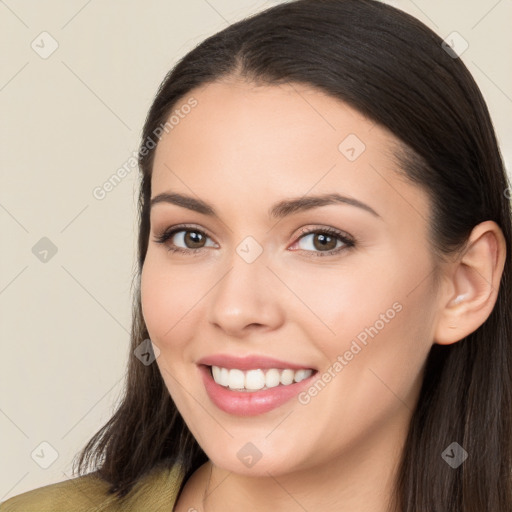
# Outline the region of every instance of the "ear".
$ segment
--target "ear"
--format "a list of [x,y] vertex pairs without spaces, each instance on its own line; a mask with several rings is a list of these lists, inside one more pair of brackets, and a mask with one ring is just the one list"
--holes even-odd
[[495,305],[506,258],[506,242],[501,229],[494,221],[485,221],[474,228],[463,251],[449,267],[445,276],[445,284],[440,295],[440,307],[433,342],[443,345],[452,344],[464,338],[476,330],[485,322],[490,315]]

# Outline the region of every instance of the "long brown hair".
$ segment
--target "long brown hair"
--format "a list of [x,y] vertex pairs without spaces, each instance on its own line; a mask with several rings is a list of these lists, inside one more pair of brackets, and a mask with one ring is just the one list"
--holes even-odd
[[[504,232],[508,254],[512,254],[511,208],[507,195],[507,178],[488,110],[476,83],[460,58],[446,50],[441,38],[412,16],[375,0],[299,0],[278,5],[238,22],[205,40],[181,59],[164,79],[146,118],[139,155],[141,178],[139,205],[138,267],[134,297],[131,352],[149,335],[142,316],[140,297],[140,276],[148,245],[153,149],[147,150],[149,140],[157,142],[158,128],[164,125],[177,102],[186,98],[194,88],[234,75],[259,84],[300,83],[310,85],[343,101],[392,132],[402,142],[404,150],[397,155],[403,175],[429,192],[433,210],[430,228],[432,250],[441,257],[463,247],[473,227],[486,220],[494,220]],[[412,417],[400,465],[394,498],[399,512],[435,511],[440,512],[509,512],[512,508],[512,364],[512,306],[511,257],[507,257],[496,304],[488,320],[469,336],[450,346],[433,345],[428,357],[420,396]],[[171,466],[179,461],[187,477],[208,459],[188,429],[168,392],[156,363],[146,366],[131,355],[124,396],[114,415],[94,436],[79,455],[78,470],[82,475],[91,465],[122,499],[139,479],[157,465]],[[442,460],[441,453],[454,441],[468,451],[469,459],[455,470]]]

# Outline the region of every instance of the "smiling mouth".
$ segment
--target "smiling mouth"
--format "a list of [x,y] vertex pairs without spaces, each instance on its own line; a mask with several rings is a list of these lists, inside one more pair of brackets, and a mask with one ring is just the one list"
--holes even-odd
[[216,366],[208,366],[210,374],[215,382],[219,385],[234,391],[243,391],[252,392],[270,389],[280,386],[285,387],[302,381],[310,377],[317,371],[309,368],[300,369],[296,370],[292,369],[280,369],[276,368],[243,370],[232,368],[227,368]]

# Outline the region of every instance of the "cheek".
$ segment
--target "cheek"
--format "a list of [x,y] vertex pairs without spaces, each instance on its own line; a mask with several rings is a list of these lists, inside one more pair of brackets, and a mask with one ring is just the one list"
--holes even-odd
[[388,301],[381,302],[355,336],[356,341],[363,339],[365,344],[359,343],[361,351],[357,356],[360,371],[358,377],[361,390],[366,390],[367,396],[380,396],[382,401],[387,403],[390,408],[398,410],[405,406],[413,410],[421,382],[424,364],[432,345],[432,328],[435,318],[434,298],[427,286],[418,288],[411,293],[410,281],[406,280],[403,287],[397,283]]
[[[300,278],[290,275],[289,280],[294,279],[293,284],[294,293],[309,310],[311,314],[303,315],[302,323],[309,326],[311,340],[321,340],[327,351],[337,350],[343,346],[343,340],[351,339],[368,327],[376,323],[381,324],[381,313],[392,319],[396,316],[397,305],[393,308],[394,303],[403,301],[405,282],[408,276],[391,275],[388,267],[363,262],[357,266],[353,265],[348,268],[342,266],[308,274],[299,272]],[[305,306],[301,305],[303,312]]]
[[[427,338],[431,330],[436,296],[430,278],[432,263],[427,251],[421,247],[415,249],[400,241],[399,243],[389,244],[378,250],[347,260],[347,269],[343,266],[316,273],[313,279],[297,281],[297,295],[306,298],[306,302],[317,318],[313,325],[318,329],[322,322],[324,334],[320,339],[325,343],[324,349],[329,352],[343,348],[347,341],[359,337],[363,341],[369,339],[385,338],[384,333],[393,331],[393,341],[419,340],[423,331],[423,338]],[[402,254],[410,254],[409,258],[404,258]],[[312,334],[312,339],[319,339]]]
[[186,341],[187,333],[187,327],[190,323],[192,305],[197,301],[193,286],[190,282],[180,282],[179,274],[171,272],[164,262],[148,253],[141,274],[141,303],[144,320],[152,341],[158,345],[161,350],[165,351],[172,350],[178,340]]
[[[331,372],[344,377],[336,379],[340,386],[343,381],[348,387],[342,393],[348,389],[364,403],[369,397],[390,393],[390,389],[402,392],[407,396],[412,392],[424,362],[432,345],[433,327],[435,319],[435,295],[427,279],[429,264],[427,260],[416,259],[416,265],[409,265],[395,254],[360,268],[352,267],[350,273],[344,272],[336,279],[334,269],[330,281],[326,275],[309,282],[309,292],[304,287],[301,292],[308,297],[308,304],[321,320],[314,318],[308,322],[310,339],[315,341],[324,355],[325,372],[331,367]],[[343,359],[343,369],[339,364],[332,370],[340,355]]]
[[162,327],[163,319],[167,317],[164,313],[165,295],[165,287],[159,278],[154,266],[151,262],[151,257],[148,252],[141,274],[141,284],[140,288],[141,296],[141,304],[143,317],[150,336],[153,341],[161,337],[156,333],[160,333]]
[[189,289],[185,287],[185,283],[179,283],[179,275],[172,275],[165,263],[159,260],[148,251],[141,275],[141,302],[143,317],[151,340],[161,350],[156,362],[168,390],[173,399],[180,410],[188,410],[187,395],[183,391],[187,376],[181,363],[186,358],[187,342],[193,332],[194,325],[191,306],[197,302],[192,292],[187,300]]

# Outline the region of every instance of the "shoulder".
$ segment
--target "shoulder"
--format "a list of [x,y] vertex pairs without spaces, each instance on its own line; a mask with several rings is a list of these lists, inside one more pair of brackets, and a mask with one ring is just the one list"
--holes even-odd
[[114,494],[108,494],[110,484],[99,477],[95,472],[65,481],[34,489],[13,497],[0,504],[0,512],[109,512],[150,510],[155,512],[166,510],[175,503],[183,477],[181,469],[177,464],[170,468],[161,467],[155,468],[141,479],[137,483],[124,501],[119,501]]

